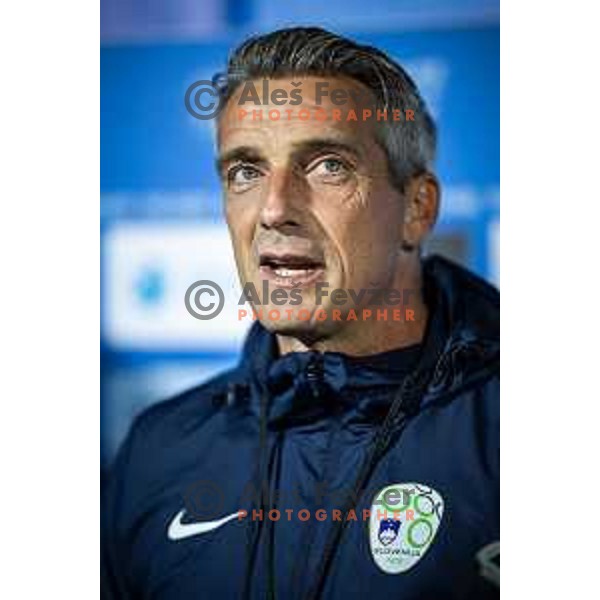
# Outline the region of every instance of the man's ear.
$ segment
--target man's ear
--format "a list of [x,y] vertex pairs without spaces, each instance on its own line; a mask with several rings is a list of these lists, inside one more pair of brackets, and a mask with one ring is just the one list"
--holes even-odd
[[420,246],[428,234],[433,228],[437,219],[440,200],[440,188],[437,178],[431,172],[412,178],[406,187],[403,230],[403,249],[413,249]]

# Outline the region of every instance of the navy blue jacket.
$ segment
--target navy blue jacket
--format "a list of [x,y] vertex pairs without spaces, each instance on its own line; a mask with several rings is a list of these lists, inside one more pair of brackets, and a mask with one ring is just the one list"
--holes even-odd
[[[496,597],[497,591],[476,554],[499,539],[499,293],[467,271],[437,256],[424,261],[424,295],[431,314],[423,344],[366,358],[333,353],[303,352],[278,356],[274,336],[257,323],[251,328],[239,367],[176,398],[150,408],[137,419],[117,457],[103,503],[102,535],[102,593],[104,598],[180,600],[209,598],[290,599],[345,599],[366,597],[434,600]],[[390,485],[399,493],[385,496],[386,507],[400,512],[379,514],[374,522],[375,500]]]

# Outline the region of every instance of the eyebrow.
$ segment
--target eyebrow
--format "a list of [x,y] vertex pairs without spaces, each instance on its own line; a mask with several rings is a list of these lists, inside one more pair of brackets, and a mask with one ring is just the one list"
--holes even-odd
[[216,161],[216,167],[218,172],[222,171],[224,166],[228,163],[235,162],[243,162],[263,164],[267,162],[266,158],[255,148],[250,146],[240,146],[224,153],[219,156]]
[[[301,141],[293,145],[291,157],[294,162],[311,155],[328,152],[339,152],[349,154],[358,159],[362,158],[362,154],[356,146],[333,138],[319,138]],[[216,168],[220,173],[226,164],[233,162],[244,162],[256,164],[265,164],[269,161],[257,148],[249,146],[241,146],[232,149],[220,155],[216,161]]]
[[294,145],[294,149],[292,153],[292,159],[297,160],[306,157],[306,156],[328,152],[336,152],[349,154],[357,159],[361,158],[361,153],[356,146],[339,140],[330,138],[319,138],[317,139],[307,140]]

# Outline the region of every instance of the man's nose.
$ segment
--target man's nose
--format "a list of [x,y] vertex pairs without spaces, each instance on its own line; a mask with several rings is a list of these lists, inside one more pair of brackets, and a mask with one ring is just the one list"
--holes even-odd
[[298,202],[301,201],[301,187],[295,179],[293,171],[286,169],[281,169],[272,173],[269,187],[265,197],[261,212],[261,224],[267,228],[273,228],[280,227],[284,225],[297,225]]

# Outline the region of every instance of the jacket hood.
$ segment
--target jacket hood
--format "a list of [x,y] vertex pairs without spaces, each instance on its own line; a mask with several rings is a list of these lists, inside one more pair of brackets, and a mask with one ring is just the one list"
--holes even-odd
[[479,277],[445,258],[433,255],[423,263],[425,301],[431,310],[432,316],[426,336],[431,347],[429,359],[433,358],[435,365],[429,389],[430,393],[455,391],[495,374],[499,367],[499,291]]

